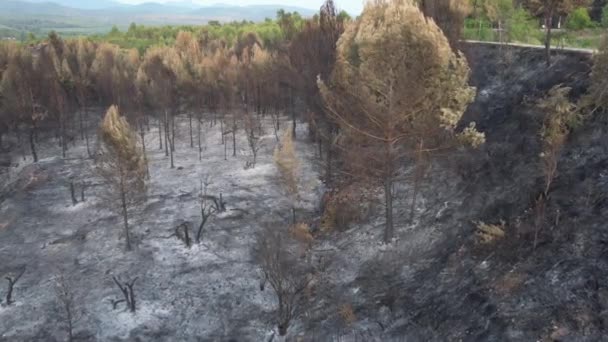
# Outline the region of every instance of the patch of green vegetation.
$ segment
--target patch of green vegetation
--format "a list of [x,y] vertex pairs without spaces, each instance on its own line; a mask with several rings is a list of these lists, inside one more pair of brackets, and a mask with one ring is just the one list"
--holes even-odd
[[591,49],[598,49],[601,44],[602,39],[606,32],[601,29],[586,29],[588,30],[574,31],[563,31],[556,33],[553,37],[552,41],[552,45],[562,47],[584,48]]
[[54,31],[62,36],[67,37],[87,35],[98,33],[107,32],[111,27],[106,25],[101,26],[97,23],[89,23],[77,18],[63,17],[45,17],[43,16],[31,17],[15,15],[10,17],[4,16],[0,16],[0,38],[14,38],[19,39],[31,33],[38,37],[43,37],[47,36],[49,32]]
[[498,37],[489,21],[484,19],[466,19],[463,34],[464,39],[468,40],[491,41],[498,41]]
[[595,27],[597,25],[590,19],[589,11],[585,8],[581,7],[573,11],[569,16],[566,22],[566,28],[570,30],[581,30]]
[[515,42],[529,44],[541,44],[543,37],[543,32],[539,29],[537,20],[529,14],[530,13],[522,8],[515,9],[512,15],[508,22],[508,36],[510,41]]
[[[599,28],[590,28],[583,30],[554,30],[552,34],[552,46],[557,47],[583,48],[590,49],[598,49],[601,44],[602,39],[606,34],[605,29]],[[545,31],[534,27],[533,23],[527,22],[525,18],[521,18],[511,22],[507,36],[508,43],[520,43],[538,45],[542,45],[544,41]],[[468,20],[463,33],[463,39],[493,42],[498,42],[498,34],[487,22],[483,22]]]
[[[276,20],[267,20],[260,23],[247,22],[247,21],[222,24],[215,22],[211,22],[207,25],[195,26],[196,25],[173,26],[148,26],[132,24],[126,30],[119,27],[108,28],[105,34],[95,34],[91,35],[91,40],[99,42],[108,42],[114,44],[126,49],[136,48],[142,53],[153,45],[172,45],[180,31],[192,32],[197,37],[207,37],[207,39],[214,40],[220,39],[224,41],[230,46],[237,40],[250,32],[256,33],[259,38],[265,46],[270,47],[277,46],[283,39],[283,32]],[[61,34],[63,31],[56,31]]]

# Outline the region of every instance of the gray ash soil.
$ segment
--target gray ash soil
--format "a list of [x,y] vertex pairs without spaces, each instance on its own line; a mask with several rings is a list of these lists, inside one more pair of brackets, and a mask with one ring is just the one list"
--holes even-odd
[[[7,189],[10,193],[0,206],[0,274],[6,274],[26,265],[27,271],[16,287],[14,305],[0,308],[0,339],[8,341],[65,340],[54,290],[55,277],[64,272],[77,296],[76,305],[85,313],[75,328],[82,340],[104,341],[141,339],[146,340],[223,340],[235,336],[248,340],[263,340],[273,329],[274,298],[270,291],[259,292],[260,271],[251,258],[250,251],[256,232],[265,224],[283,225],[290,216],[291,205],[278,184],[271,153],[276,143],[273,135],[263,136],[261,156],[256,168],[245,170],[244,165],[250,158],[244,139],[238,142],[237,158],[231,156],[232,145],[226,161],[218,127],[206,128],[206,146],[202,163],[198,159],[198,152],[190,148],[187,123],[184,119],[180,128],[175,169],[169,169],[169,161],[158,147],[155,132],[148,134],[151,181],[147,201],[141,208],[133,210],[131,222],[137,246],[133,252],[125,252],[120,219],[107,209],[99,195],[105,185],[93,174],[91,161],[81,158],[86,152],[81,146],[70,150],[67,160],[51,156],[58,151],[43,151],[41,162],[25,166]],[[222,193],[228,210],[212,218],[204,233],[202,243],[188,249],[175,237],[167,238],[180,223],[187,222],[196,230],[200,222],[199,196],[200,180],[208,175],[210,179],[209,194],[216,196]],[[298,204],[298,216],[315,211],[322,185],[309,163],[304,162],[300,175],[302,196]],[[114,311],[110,300],[120,299],[121,294],[112,281],[112,274],[126,279],[139,277],[135,287],[139,310],[133,316],[121,305]],[[78,189],[81,182],[87,182],[86,201],[72,206],[68,185],[73,178]],[[298,143],[298,153],[303,162],[313,158],[314,148]]]

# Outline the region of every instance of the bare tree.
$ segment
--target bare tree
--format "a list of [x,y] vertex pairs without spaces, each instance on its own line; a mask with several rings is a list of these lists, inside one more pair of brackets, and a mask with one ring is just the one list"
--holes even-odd
[[218,212],[223,211],[222,209],[224,205],[220,195],[219,205],[217,201],[213,196],[208,195],[208,188],[211,183],[208,175],[200,183],[200,196],[199,194],[201,217],[201,222],[198,229],[196,237],[196,242],[200,243],[205,226],[208,222],[210,218]]
[[60,310],[59,314],[61,320],[65,327],[68,337],[68,341],[70,342],[74,340],[74,326],[83,316],[83,311],[77,308],[74,291],[70,282],[62,272],[56,277],[55,284],[55,292]]
[[7,307],[14,303],[13,299],[12,298],[14,287],[16,284],[21,278],[25,272],[26,271],[26,267],[24,266],[19,272],[12,276],[6,276],[5,278],[8,282],[8,288],[5,302],[6,302]]
[[126,281],[122,282],[120,279],[113,275],[113,280],[119,288],[123,295],[124,299],[116,300],[112,301],[113,309],[117,309],[116,308],[118,304],[124,302],[127,306],[131,313],[136,313],[136,301],[134,289],[135,282],[139,279],[137,277],[130,281]]
[[247,168],[254,168],[256,164],[257,160],[257,156],[260,149],[261,148],[259,132],[259,127],[261,124],[260,119],[258,115],[254,115],[247,111],[244,115],[244,126],[245,132],[247,136],[247,142],[253,157],[252,161],[247,163]]
[[[297,255],[292,251],[295,247],[296,242],[280,227],[266,227],[258,236],[254,250],[255,257],[260,266],[265,281],[269,283],[278,300],[277,323],[280,336],[286,335],[291,322],[301,314],[303,309],[305,291],[313,279],[311,267],[305,263],[300,263]],[[263,289],[263,283],[260,288]]]
[[131,250],[131,238],[128,217],[128,210],[144,201],[146,192],[146,167],[141,149],[137,148],[137,138],[125,118],[120,116],[116,107],[112,105],[106,114],[100,130],[103,149],[97,161],[97,170],[107,183],[107,190],[105,194],[112,209],[116,210],[123,218],[127,250]]

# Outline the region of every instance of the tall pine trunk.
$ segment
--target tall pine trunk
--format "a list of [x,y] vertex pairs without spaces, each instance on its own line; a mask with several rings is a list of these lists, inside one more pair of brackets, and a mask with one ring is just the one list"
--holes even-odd
[[392,192],[393,186],[394,163],[393,146],[391,140],[387,140],[385,143],[385,154],[384,177],[383,181],[384,185],[385,205],[385,210],[386,224],[384,234],[384,242],[389,244],[394,235],[393,212],[393,196]]
[[201,122],[200,117],[197,124],[198,126],[198,147],[199,157],[199,161],[202,161],[202,152],[201,131]]
[[193,132],[192,121],[192,113],[190,112],[188,113],[189,123],[189,128],[190,138],[191,148],[195,147],[194,146]]
[[220,121],[221,138],[221,144],[225,144],[224,127],[224,123],[222,118]]
[[[326,177],[325,175],[326,180],[326,184],[327,186],[331,186],[333,182],[333,154],[334,156],[333,149],[333,145],[332,141],[328,141],[326,148]],[[331,136],[332,132],[331,134],[330,132],[330,138]]]
[[165,144],[165,156],[168,157],[169,155],[169,139],[170,141],[169,135],[170,133],[168,127],[168,118],[167,111],[165,108],[164,115],[164,121],[163,126],[164,124],[164,128],[165,138],[164,136]]
[[392,192],[393,182],[392,177],[389,176],[384,182],[385,207],[385,211],[386,223],[384,234],[384,242],[389,243],[392,239],[394,235],[393,212],[393,199]]
[[236,157],[236,134],[237,126],[236,121],[236,117],[233,113],[233,119],[232,132],[233,150],[233,157]]
[[132,249],[131,244],[130,230],[128,222],[128,213],[127,204],[126,191],[124,181],[124,174],[121,178],[120,190],[121,200],[121,205],[123,221],[125,233],[126,241],[126,248],[128,252]]
[[163,141],[162,132],[161,121],[159,118],[158,122],[158,126],[159,144],[159,150],[163,151]]
[[84,131],[84,135],[86,144],[87,154],[90,157],[88,158],[92,157],[92,154],[90,149],[90,145],[88,131],[88,109],[86,103],[86,101],[83,97],[82,104],[82,109],[84,113],[83,124],[82,128]]
[[545,55],[547,67],[551,65],[551,53],[550,49],[551,43],[552,28],[553,10],[549,10],[546,15],[545,18],[545,27],[546,31],[545,40]]
[[79,118],[80,136],[81,140],[84,140],[84,136],[83,119],[83,110],[81,107],[81,110],[79,112]]
[[66,140],[65,125],[63,110],[60,109],[59,115],[60,133],[60,143],[62,151],[62,157],[66,159],[67,144]]
[[140,122],[140,135],[141,139],[144,162],[146,166],[146,175],[149,180],[150,178],[149,163],[147,157],[146,147],[145,140],[145,133],[144,122]]
[[414,186],[412,200],[410,208],[410,216],[408,220],[413,221],[415,214],[415,206],[419,190],[421,180],[424,174],[424,167],[422,159],[423,144],[423,140],[421,138],[418,148],[416,156],[416,163],[414,167]]
[[175,115],[173,114],[171,114],[171,148],[174,153],[175,151]]
[[33,159],[34,162],[38,162],[38,158],[35,145],[35,126],[31,128],[29,136],[29,141],[32,155]]
[[293,90],[290,86],[289,95],[289,102],[292,119],[292,130],[293,138],[295,141],[296,137],[296,126],[297,124],[296,119],[295,106],[295,102],[293,92]]
[[[173,118],[170,123],[168,119],[166,120],[168,125],[170,124],[171,125],[170,132],[169,129],[166,131],[171,133],[171,137],[168,137],[167,144],[169,144],[170,145],[168,149],[170,154],[170,167],[172,168],[176,167],[174,165],[174,149],[175,151],[174,144],[175,140],[173,139],[175,138],[174,131],[174,123]],[[167,118],[168,113],[165,110],[165,117]],[[170,133],[166,133],[165,136],[168,136],[166,135]]]

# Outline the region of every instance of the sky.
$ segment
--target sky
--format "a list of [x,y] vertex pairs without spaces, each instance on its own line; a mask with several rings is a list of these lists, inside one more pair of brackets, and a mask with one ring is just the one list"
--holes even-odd
[[[220,3],[235,5],[244,5],[267,4],[278,5],[295,6],[314,9],[320,8],[324,0],[222,0],[190,0],[194,3],[202,5],[210,5]],[[334,0],[337,7],[341,10],[345,10],[352,15],[358,15],[362,11],[364,0]],[[179,0],[117,0],[121,2],[134,4],[146,2],[155,2],[168,3]]]

